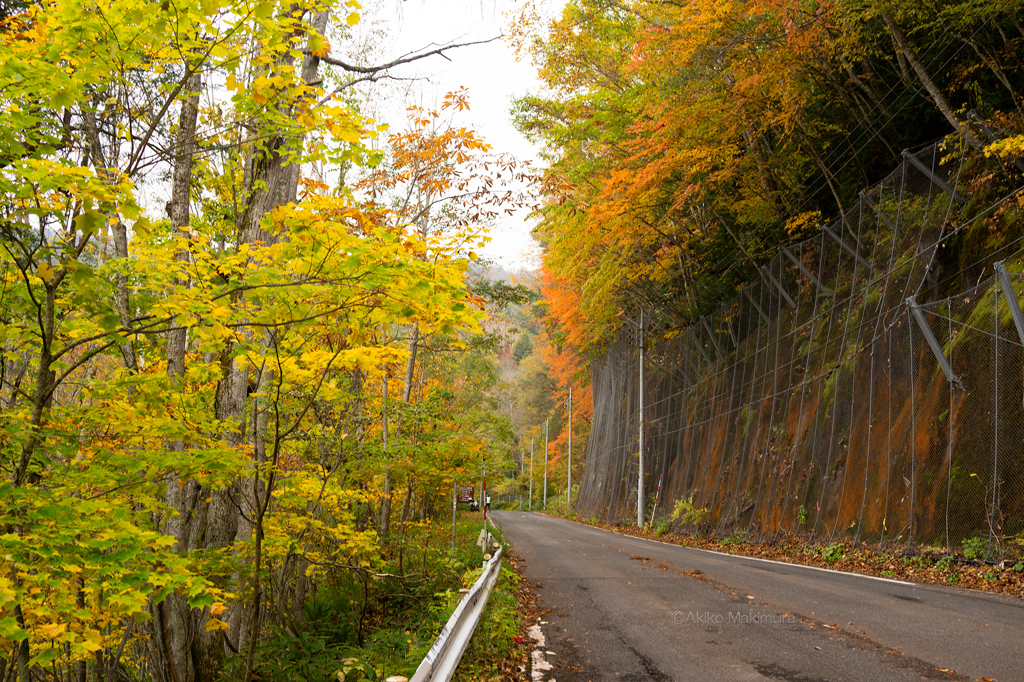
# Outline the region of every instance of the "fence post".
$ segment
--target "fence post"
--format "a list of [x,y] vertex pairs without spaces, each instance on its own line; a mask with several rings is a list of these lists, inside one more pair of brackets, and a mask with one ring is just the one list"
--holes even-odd
[[762,266],[761,271],[778,290],[784,299],[791,308],[795,310],[797,309],[797,305],[788,294],[782,284],[771,273],[767,266]]
[[960,195],[914,155],[907,150],[903,150],[902,156],[912,164],[920,171],[930,178],[931,181],[952,197],[955,202],[961,205],[966,202],[966,198]]
[[568,476],[567,486],[568,490],[567,499],[570,511],[572,508],[572,419],[573,415],[572,392],[571,383],[568,390]]
[[986,557],[993,552],[993,544],[998,545],[999,539],[997,532],[999,525],[999,509],[1000,505],[998,492],[999,488],[998,468],[999,462],[999,338],[999,288],[995,292],[996,303],[994,311],[994,327],[993,331],[994,341],[994,366],[993,379],[994,383],[993,416],[993,461],[991,506],[986,516],[986,520],[989,527],[989,540]]
[[923,334],[938,363],[943,370],[947,379],[951,383],[958,383],[959,377],[955,376],[950,365],[930,328],[925,320],[921,311],[913,296],[906,298],[906,303]]
[[994,268],[998,278],[999,283],[1007,302],[1019,336],[1023,345],[1024,343],[1024,315],[1021,310],[1015,291],[1008,276],[1004,261],[1000,261],[994,264]]
[[[878,218],[884,222],[895,233],[899,232],[897,225],[883,212],[879,204],[876,204],[870,197],[869,193],[862,190],[859,195],[862,200],[876,212]],[[833,237],[838,239],[834,234]]]
[[787,247],[781,247],[782,253],[801,270],[802,273],[826,295],[832,295],[833,293],[831,289],[818,280],[818,279]]
[[550,418],[547,418],[545,425],[545,440],[544,463],[544,479],[543,502],[542,510],[546,510],[548,482],[548,468],[549,426]]
[[[701,316],[699,319],[705,329],[709,335],[709,339],[714,347],[717,355],[720,356],[722,355],[722,351],[714,337],[714,333],[707,321],[705,316]],[[641,341],[641,351],[643,346]]]
[[[979,125],[984,135],[988,140],[990,142],[994,142],[1000,139],[992,130],[988,123],[973,110],[968,112],[967,116],[969,120]],[[1024,160],[1017,158],[1014,162],[1016,167],[1020,170],[1024,172]]]
[[871,264],[865,259],[852,247],[847,244],[834,232],[826,225],[823,229],[825,233],[829,235],[832,239],[838,243],[841,248],[853,257],[870,271],[873,271]]
[[[950,383],[949,402],[947,444],[947,482],[945,516],[945,547],[950,549],[949,518],[949,509],[951,496],[953,461],[953,432],[954,410],[954,387]],[[948,339],[950,351],[950,360],[952,360],[953,350],[953,330],[952,297],[947,302],[947,316],[949,320],[948,329]]]
[[742,291],[746,296],[752,305],[766,323],[770,323],[770,318],[765,313],[758,303],[755,300],[750,292],[748,287],[744,287]]
[[[910,447],[911,453],[910,502],[908,518],[909,533],[908,534],[907,547],[913,546],[915,534],[916,490],[916,447],[917,443],[916,434],[916,393],[915,374],[914,370],[916,357],[913,340],[913,325],[908,325],[908,350],[910,365],[910,388],[909,392],[911,405],[910,422],[911,430]],[[923,316],[917,308],[916,303],[912,303],[911,309],[930,344],[935,342],[930,329],[925,323]],[[941,353],[937,354],[945,361],[945,357]],[[931,348],[935,352],[935,346]],[[912,298],[907,300],[912,302]]]
[[640,317],[639,354],[639,438],[637,494],[638,498],[637,517],[637,526],[642,529],[645,523],[644,494],[644,360],[645,342],[643,310],[641,308]]

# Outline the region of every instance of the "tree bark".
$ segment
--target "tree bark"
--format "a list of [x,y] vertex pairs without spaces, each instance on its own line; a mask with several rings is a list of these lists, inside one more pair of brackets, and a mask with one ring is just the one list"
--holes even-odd
[[[245,207],[237,223],[239,229],[238,242],[273,244],[281,240],[282,236],[265,232],[260,224],[264,216],[276,207],[296,200],[301,167],[288,161],[290,152],[303,145],[304,137],[279,131],[268,139],[254,138],[246,161],[244,183]],[[249,510],[249,519],[243,518],[225,492],[218,496],[215,492],[210,514],[211,518],[230,515],[234,520],[229,538],[211,538],[208,531],[206,547],[233,540],[244,543],[255,535],[258,543],[262,542],[261,531],[252,521],[259,522],[261,489],[255,484],[258,474],[254,471],[250,478],[240,483],[236,495]],[[229,430],[228,443],[238,447],[247,439],[244,423],[248,384],[248,367],[242,368],[231,357],[229,347],[222,356],[222,381],[218,391],[218,416],[237,422],[239,430]],[[238,634],[237,650],[249,652],[258,633],[262,603],[257,584],[251,605],[233,604],[227,620]],[[267,421],[254,418],[253,428],[247,433],[254,452],[265,452],[265,432]],[[316,80],[320,59],[312,54],[306,54],[302,62],[300,73],[305,83],[310,84]],[[214,650],[222,646],[220,633],[206,633],[204,628],[197,635],[203,650]],[[310,24],[314,32],[325,33],[330,14],[324,10],[314,14]],[[289,67],[295,62],[290,52],[286,52],[278,63],[278,67]],[[273,372],[263,371],[260,376],[261,387],[273,380]],[[269,499],[270,491],[268,487],[261,495]],[[252,498],[248,499],[242,491],[252,491]],[[251,665],[247,665],[246,675],[252,676]]]
[[[402,401],[406,406],[410,403],[419,339],[418,325],[414,323],[408,343],[409,356],[407,362],[403,385]],[[385,539],[389,531],[391,509],[393,502],[393,489],[392,471],[389,465],[385,470],[384,491],[381,506],[381,513],[378,522],[378,534]],[[388,446],[389,432],[389,425],[386,412],[382,415],[383,447],[386,452]],[[387,376],[383,381],[382,391],[385,404],[388,397],[388,391]],[[403,506],[402,521],[406,521],[407,509]],[[410,491],[412,485],[410,480],[408,483]]]
[[411,476],[407,477],[406,493],[400,518],[403,525],[409,522],[411,516],[414,510],[414,504],[415,488],[413,480]]
[[[171,223],[176,236],[189,237],[190,213],[191,176],[195,146],[199,104],[199,92],[202,87],[201,73],[196,72],[189,79],[186,87],[191,94],[182,104],[175,144],[175,163],[173,173],[170,213]],[[171,320],[167,344],[167,372],[170,377],[181,377],[184,373],[184,361],[186,346],[186,330]],[[177,248],[173,258],[178,262],[186,264],[189,260],[189,251],[185,248]],[[188,286],[187,280],[178,282],[178,286]]]
[[[173,594],[167,597],[163,607],[154,604],[153,636],[149,645],[152,673],[156,682],[184,682],[195,678],[193,647],[196,637],[196,621],[183,595]],[[186,84],[188,97],[182,101],[176,137],[171,199],[168,211],[176,236],[187,236],[190,217],[191,178],[196,137],[200,91],[202,87],[202,76],[198,71],[191,75]],[[199,513],[200,487],[194,480],[181,480],[172,471],[166,486],[166,501],[172,512],[165,517],[163,531],[177,540],[177,552],[193,551]],[[186,330],[173,319],[168,324],[166,355],[168,376],[174,381],[181,381],[185,372]],[[187,263],[189,259],[188,249],[180,246],[173,255],[176,262]],[[168,443],[168,449],[175,452],[184,452],[185,442],[178,440]],[[188,287],[187,279],[176,282],[179,287]],[[168,622],[164,628],[164,616]]]
[[419,335],[418,324],[413,323],[410,338],[408,344],[409,357],[407,363],[403,388],[403,403],[409,404],[411,397],[411,393],[413,386],[413,382],[418,346]]
[[50,368],[53,361],[52,347],[55,330],[56,282],[46,282],[45,287],[45,299],[39,313],[40,333],[39,357],[30,415],[31,434],[22,447],[18,463],[12,474],[12,482],[15,487],[19,487],[26,483],[30,464],[41,439],[40,430],[51,404],[55,385],[55,371]]
[[[268,139],[261,147],[250,154],[246,166],[246,185],[248,197],[245,210],[241,220],[242,238],[246,243],[258,240],[268,244],[274,243],[278,237],[265,233],[260,226],[260,220],[272,209],[296,200],[301,167],[288,161],[289,152],[303,145],[304,139],[302,135],[288,136],[282,131]],[[300,71],[303,81],[308,84],[316,81],[320,58],[309,53],[304,56]],[[321,34],[325,33],[330,11],[325,10],[316,13],[311,22],[312,29]],[[278,66],[286,67],[293,64],[293,57],[286,52]]]
[[[94,111],[83,106],[82,117],[91,157],[99,175],[107,182],[113,182],[115,178],[104,151]],[[127,330],[131,328],[131,304],[126,274],[120,273],[116,275],[116,288],[114,296],[114,307],[120,319],[122,328]],[[128,259],[127,229],[123,222],[114,216],[109,216],[113,218],[110,228],[116,260]],[[117,342],[126,368],[136,374],[140,371],[134,344],[130,341]]]
[[[387,463],[385,471],[383,492],[378,523],[378,535],[385,540],[389,531],[389,525],[392,501],[392,471],[389,463]],[[386,458],[388,449],[389,431],[389,426],[387,414],[388,386],[388,379],[386,371],[382,381],[382,395],[383,399],[382,416],[382,450]]]
[[[17,673],[19,682],[31,682],[31,668],[29,667],[30,655],[30,651],[29,638],[24,638],[17,646]],[[26,629],[26,625],[23,612],[20,604],[15,606],[14,610],[17,623],[22,629]]]
[[970,145],[976,149],[982,149],[984,145],[978,138],[971,133],[966,123],[959,120],[954,113],[953,108],[944,94],[918,59],[914,50],[909,41],[902,32],[889,12],[882,12],[881,16],[885,22],[897,46],[898,52],[904,56],[931,97],[936,106],[958,133],[962,134]]
[[986,66],[1006,89],[1015,103],[1018,102],[1018,95],[1016,90],[995,57],[982,48],[975,40],[969,38],[965,40],[974,50],[978,56]]

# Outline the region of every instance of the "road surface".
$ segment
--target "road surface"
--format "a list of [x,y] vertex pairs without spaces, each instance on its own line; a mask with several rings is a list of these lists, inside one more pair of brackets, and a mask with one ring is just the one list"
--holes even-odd
[[526,579],[535,584],[541,608],[549,609],[540,628],[546,641],[537,652],[553,668],[534,672],[534,680],[565,682],[633,681],[787,680],[791,682],[930,679],[1024,681],[1024,601],[968,590],[914,584],[716,553],[646,541],[539,514],[493,512],[514,552],[523,560]]

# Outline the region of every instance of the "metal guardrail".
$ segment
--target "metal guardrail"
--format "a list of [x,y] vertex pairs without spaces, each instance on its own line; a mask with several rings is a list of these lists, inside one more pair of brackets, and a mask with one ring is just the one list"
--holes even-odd
[[466,595],[462,599],[409,682],[449,682],[478,623],[500,571],[502,552],[500,546],[493,556],[487,563],[483,572]]

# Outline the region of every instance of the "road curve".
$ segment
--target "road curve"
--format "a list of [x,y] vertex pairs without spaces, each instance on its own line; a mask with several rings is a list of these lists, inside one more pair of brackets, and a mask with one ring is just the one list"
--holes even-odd
[[563,682],[629,681],[787,680],[791,682],[930,679],[1024,681],[1024,600],[973,591],[908,583],[685,548],[621,535],[537,513],[493,512],[515,553],[523,560],[526,579],[535,585],[542,607],[549,610],[542,627],[550,670],[535,674],[534,679]]

